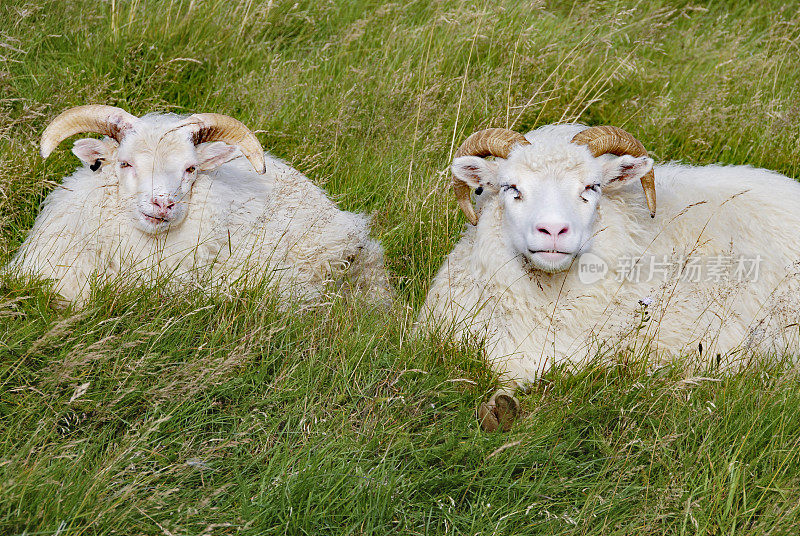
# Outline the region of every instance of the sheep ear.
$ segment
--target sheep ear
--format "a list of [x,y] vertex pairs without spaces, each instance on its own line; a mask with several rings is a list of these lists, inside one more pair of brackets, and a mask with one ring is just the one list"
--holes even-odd
[[111,161],[114,152],[119,145],[115,140],[108,138],[103,139],[86,138],[75,141],[72,150],[73,154],[95,171],[103,164]]
[[498,190],[497,181],[497,172],[498,166],[496,162],[486,160],[476,156],[462,156],[454,159],[451,169],[454,176],[463,181],[472,188],[488,188],[494,190]]
[[602,187],[612,187],[621,186],[635,179],[639,179],[652,169],[654,160],[646,156],[640,157],[635,157],[628,155],[619,156],[605,155],[602,162]]
[[227,144],[223,142],[210,142],[197,145],[196,149],[199,161],[198,168],[202,171],[207,171],[215,168],[241,155],[239,149],[235,146]]

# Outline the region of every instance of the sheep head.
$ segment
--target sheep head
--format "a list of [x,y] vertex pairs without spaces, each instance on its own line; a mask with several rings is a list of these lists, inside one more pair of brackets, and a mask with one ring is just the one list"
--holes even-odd
[[[547,272],[557,272],[568,269],[576,257],[591,247],[597,211],[602,195],[638,179],[642,181],[651,215],[655,213],[655,192],[652,170],[653,162],[639,142],[628,133],[615,127],[594,127],[582,131],[571,140],[549,139],[535,139],[531,143],[518,133],[501,129],[491,129],[493,137],[508,140],[492,142],[501,150],[489,151],[482,146],[473,152],[469,147],[474,137],[480,139],[484,131],[474,134],[466,141],[452,165],[454,184],[462,209],[465,199],[471,212],[465,211],[472,224],[478,224],[469,200],[469,188],[481,188],[497,193],[502,208],[503,231],[515,253],[527,259],[534,268]],[[488,161],[481,157],[490,155],[497,156],[496,161]]]
[[42,135],[41,152],[45,159],[66,137],[85,132],[99,133],[107,137],[102,139],[87,138],[76,140],[72,152],[95,172],[104,167],[117,180],[121,202],[128,209],[132,224],[144,233],[157,234],[179,225],[185,218],[191,197],[192,186],[200,173],[211,170],[238,156],[240,151],[250,162],[258,173],[265,173],[264,153],[255,135],[236,119],[219,114],[197,114],[185,117],[168,114],[150,114],[139,118],[120,108],[101,105],[89,105],[68,109],[53,120]]

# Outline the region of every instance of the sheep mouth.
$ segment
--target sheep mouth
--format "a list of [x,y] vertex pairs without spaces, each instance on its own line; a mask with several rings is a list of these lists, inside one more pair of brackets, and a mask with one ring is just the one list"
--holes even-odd
[[144,221],[150,224],[157,226],[165,223],[169,223],[170,219],[165,217],[161,217],[143,212],[140,213]]
[[573,257],[574,253],[556,250],[529,250],[529,256],[533,257],[535,256],[550,262],[554,262],[561,261],[568,257]]
[[533,254],[541,253],[548,254],[574,255],[570,252],[561,251],[557,250],[533,250],[529,249],[529,254]]
[[529,250],[528,257],[529,261],[541,269],[548,271],[554,270],[559,271],[565,267],[566,263],[570,263],[574,257],[574,253],[567,252],[556,250]]

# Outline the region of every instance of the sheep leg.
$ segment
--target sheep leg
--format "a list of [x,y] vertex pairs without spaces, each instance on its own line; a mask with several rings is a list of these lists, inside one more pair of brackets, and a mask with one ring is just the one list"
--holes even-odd
[[500,428],[505,432],[509,431],[513,423],[516,419],[519,413],[520,404],[513,395],[513,390],[501,389],[492,396],[488,402],[481,403],[478,409],[478,419],[483,430],[487,432],[492,432]]

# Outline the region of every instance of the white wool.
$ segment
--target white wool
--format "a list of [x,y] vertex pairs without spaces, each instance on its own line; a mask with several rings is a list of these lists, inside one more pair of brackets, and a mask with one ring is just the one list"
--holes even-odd
[[[247,276],[254,283],[266,274],[284,298],[314,299],[324,292],[343,287],[364,292],[371,301],[385,303],[391,295],[384,268],[382,246],[369,237],[369,217],[339,210],[324,192],[291,166],[266,154],[266,173],[260,176],[242,155],[212,170],[199,173],[193,185],[184,221],[160,234],[149,234],[136,228],[131,222],[131,199],[121,199],[115,161],[94,172],[85,165],[63,180],[62,184],[47,196],[32,229],[8,267],[17,272],[54,280],[56,290],[67,299],[82,301],[88,296],[92,275],[104,281],[118,278],[146,283],[165,275],[181,286],[188,284],[224,288]],[[174,148],[162,133],[181,117],[151,114],[140,119],[137,135],[161,139],[156,158],[169,158]]]
[[[579,278],[580,255],[567,270],[553,274],[531,269],[522,256],[515,255],[503,227],[503,207],[498,195],[482,194],[477,202],[481,214],[477,226],[468,225],[464,235],[446,258],[430,288],[416,325],[418,330],[444,329],[458,339],[484,341],[487,362],[506,379],[522,383],[533,381],[554,364],[577,365],[599,354],[649,351],[653,357],[697,354],[702,343],[704,358],[718,358],[734,366],[752,352],[797,351],[800,298],[796,264],[800,259],[800,184],[775,172],[744,166],[690,166],[671,163],[654,167],[659,211],[651,220],[638,180],[610,194],[604,192],[597,210],[592,248],[581,255],[593,254],[612,265],[622,258],[713,259],[717,256],[760,258],[758,277],[754,280],[688,280],[676,270],[665,277],[622,281],[612,274],[587,284]],[[557,152],[584,126],[549,126],[526,135],[534,145],[515,149],[546,160],[548,147]]]

